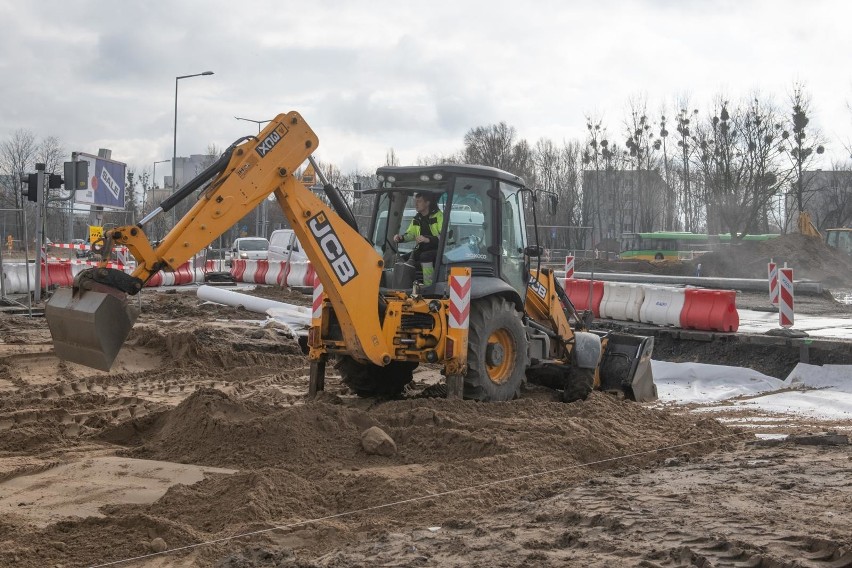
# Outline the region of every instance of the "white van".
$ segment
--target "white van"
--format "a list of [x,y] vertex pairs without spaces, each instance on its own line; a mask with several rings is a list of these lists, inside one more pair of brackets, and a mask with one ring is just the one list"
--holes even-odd
[[235,239],[230,251],[231,259],[259,260],[263,260],[267,259],[269,244],[267,239],[260,237],[244,237]]
[[271,232],[268,254],[269,261],[288,261],[302,262],[308,260],[306,255],[297,237],[292,229],[282,229]]

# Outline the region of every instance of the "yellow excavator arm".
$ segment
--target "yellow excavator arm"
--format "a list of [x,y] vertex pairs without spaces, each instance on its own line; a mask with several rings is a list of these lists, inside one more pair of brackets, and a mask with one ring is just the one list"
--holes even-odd
[[[381,365],[390,361],[390,351],[378,317],[379,285],[383,267],[382,258],[362,236],[328,205],[299,182],[293,174],[318,147],[318,137],[297,112],[277,115],[258,136],[231,147],[216,166],[220,170],[200,195],[197,202],[155,249],[142,228],[148,220],[174,206],[181,199],[171,199],[137,225],[113,228],[107,234],[107,246],[126,245],[137,260],[137,268],[129,276],[102,266],[80,274],[73,289],[61,290],[50,299],[46,313],[57,352],[61,357],[99,368],[109,369],[132,325],[134,316],[127,314],[126,293],[135,294],[159,269],[175,270],[231,227],[273,193],[310,259],[337,317],[345,343],[353,357]],[[195,188],[181,188],[179,198],[187,197]]]

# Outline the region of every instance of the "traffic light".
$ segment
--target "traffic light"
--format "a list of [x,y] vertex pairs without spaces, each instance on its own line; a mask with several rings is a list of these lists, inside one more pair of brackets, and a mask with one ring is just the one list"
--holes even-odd
[[22,190],[22,195],[25,195],[29,201],[41,203],[44,198],[44,171],[42,169],[36,173],[23,175],[21,181],[26,184],[26,189]]
[[64,162],[64,175],[66,190],[85,190],[88,186],[88,161],[83,160],[81,161]]
[[60,175],[51,173],[48,177],[48,189],[59,189],[64,183],[62,178]]

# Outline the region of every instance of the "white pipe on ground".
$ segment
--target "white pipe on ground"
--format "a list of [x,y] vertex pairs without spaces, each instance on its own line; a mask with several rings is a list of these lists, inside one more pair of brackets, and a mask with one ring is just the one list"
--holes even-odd
[[296,307],[285,303],[267,299],[252,296],[207,285],[203,285],[198,288],[197,295],[199,299],[218,303],[235,307],[242,307],[250,311],[258,313],[266,313],[269,308]]
[[312,314],[310,308],[251,296],[244,294],[215,287],[203,285],[198,288],[197,295],[199,299],[236,307],[242,307],[253,312],[265,314],[288,327],[297,335],[307,334],[307,330],[311,325]]

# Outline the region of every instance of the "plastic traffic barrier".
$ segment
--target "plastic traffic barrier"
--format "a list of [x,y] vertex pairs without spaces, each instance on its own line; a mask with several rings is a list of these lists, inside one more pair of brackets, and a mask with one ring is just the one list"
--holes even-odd
[[640,321],[640,313],[644,297],[644,288],[640,285],[612,282],[605,282],[603,297],[599,307],[600,317],[625,321]]
[[264,282],[265,284],[282,286],[286,281],[286,277],[288,266],[286,261],[280,261],[270,260],[268,263],[268,268],[266,273]]
[[243,259],[233,259],[231,262],[230,273],[233,278],[235,282],[243,282],[244,274],[246,270],[246,265],[247,261]]
[[194,272],[191,268],[190,262],[187,261],[176,269],[174,273],[175,280],[175,284],[178,285],[191,284],[194,280]]
[[289,268],[286,278],[286,284],[289,286],[298,286],[302,287],[313,286],[315,272],[310,262],[291,262]]
[[[573,278],[564,280],[564,285],[565,291],[575,308],[579,311],[592,310],[595,317],[600,317],[600,306],[604,293],[604,282]],[[591,308],[589,303],[590,289],[591,287]]]
[[686,288],[685,293],[685,302],[681,312],[680,323],[682,328],[711,331],[730,332],[736,332],[739,325],[739,317],[736,305],[736,292],[732,290],[721,290],[695,289]]
[[640,321],[644,323],[651,323],[656,325],[680,327],[681,312],[685,303],[685,290],[681,288],[654,286],[645,286],[645,294],[640,313]]

